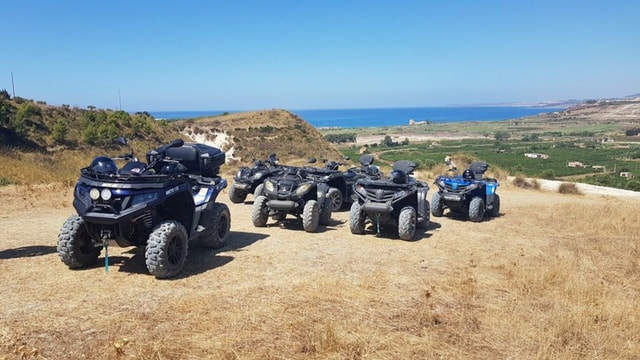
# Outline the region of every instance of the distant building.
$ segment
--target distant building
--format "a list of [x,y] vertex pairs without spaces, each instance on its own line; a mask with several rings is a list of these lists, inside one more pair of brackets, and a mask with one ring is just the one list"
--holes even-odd
[[591,167],[593,168],[591,169],[598,170],[602,170],[603,172],[606,171],[606,166],[603,166],[595,165]]
[[548,159],[549,157],[550,156],[546,154],[534,153],[525,153],[524,156],[529,158],[542,159]]
[[630,172],[620,172],[619,176],[624,177],[628,179],[632,179],[633,178],[633,174]]
[[587,167],[582,162],[576,161],[572,161],[567,163],[567,167],[582,168]]

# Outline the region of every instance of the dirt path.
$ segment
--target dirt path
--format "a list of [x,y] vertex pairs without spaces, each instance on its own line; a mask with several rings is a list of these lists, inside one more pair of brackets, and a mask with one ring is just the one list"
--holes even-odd
[[397,240],[394,229],[386,229],[382,238],[371,232],[361,237],[349,233],[348,211],[335,213],[331,224],[312,234],[303,231],[298,221],[290,220],[277,224],[270,219],[268,228],[255,228],[251,223],[251,204],[230,204],[225,193],[219,199],[229,204],[233,220],[229,245],[217,252],[191,247],[184,273],[175,280],[159,281],[146,273],[143,254],[135,249],[110,248],[111,264],[108,274],[101,263],[90,269],[71,271],[60,262],[55,248],[59,227],[72,212],[70,191],[33,190],[34,195],[0,188],[0,240],[0,279],[3,285],[0,300],[0,357],[65,358],[241,358],[245,359],[329,357],[352,358],[350,351],[374,358],[425,358],[423,351],[456,357],[473,354],[480,359],[509,352],[502,343],[483,348],[454,345],[438,346],[422,334],[426,325],[421,320],[428,308],[422,308],[425,299],[438,294],[430,312],[439,312],[442,328],[429,336],[436,336],[439,331],[466,332],[457,321],[458,308],[477,302],[462,293],[471,289],[465,282],[472,278],[484,305],[477,311],[470,307],[465,311],[485,324],[474,336],[493,336],[489,318],[496,316],[492,307],[503,302],[503,271],[514,263],[540,256],[561,237],[574,238],[573,230],[551,236],[538,230],[550,221],[545,212],[580,201],[587,206],[602,205],[602,198],[565,196],[549,193],[503,189],[501,217],[478,224],[447,217],[433,219],[432,226],[411,242]]

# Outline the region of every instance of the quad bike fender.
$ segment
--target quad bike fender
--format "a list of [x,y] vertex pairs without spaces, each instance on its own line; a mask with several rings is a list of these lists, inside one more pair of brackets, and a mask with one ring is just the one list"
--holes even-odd
[[323,204],[324,200],[325,199],[330,188],[329,184],[325,183],[319,183],[317,186],[317,201],[321,204]]
[[419,215],[419,217],[424,217],[429,215],[430,210],[427,195],[429,189],[425,187],[426,188],[418,188],[417,193],[417,211]]
[[486,189],[486,194],[487,196],[495,194],[498,184],[497,182],[487,182],[485,187]]
[[488,182],[486,185],[486,197],[485,206],[487,207],[491,207],[493,206],[494,198],[498,184],[497,182]]

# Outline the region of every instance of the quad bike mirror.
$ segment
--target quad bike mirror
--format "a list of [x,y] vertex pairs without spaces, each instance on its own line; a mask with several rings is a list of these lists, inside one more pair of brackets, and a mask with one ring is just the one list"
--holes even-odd
[[318,160],[314,157],[311,157],[308,161],[309,164],[318,162],[316,161]]

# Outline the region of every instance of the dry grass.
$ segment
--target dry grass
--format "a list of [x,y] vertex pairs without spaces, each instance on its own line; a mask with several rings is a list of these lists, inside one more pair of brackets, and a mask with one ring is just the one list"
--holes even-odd
[[102,266],[80,271],[67,270],[54,254],[57,230],[70,212],[70,189],[60,185],[24,188],[18,186],[0,187],[1,217],[0,267],[3,295],[0,299],[0,358],[245,359],[420,359],[465,358],[585,359],[636,358],[640,353],[639,265],[640,215],[635,201],[595,196],[567,197],[552,193],[502,189],[502,216],[487,222],[473,223],[447,217],[434,218],[434,226],[413,243],[393,240],[393,229],[384,230],[385,237],[350,235],[348,228],[348,212],[335,213],[333,224],[318,234],[306,234],[294,220],[262,229],[250,225],[251,205],[230,204],[233,230],[230,246],[217,253],[192,248],[183,277],[170,281],[158,281],[145,273],[143,254],[130,249],[110,248],[112,266],[106,275]]
[[558,192],[562,194],[578,195],[582,195],[582,193],[578,188],[575,183],[568,183],[564,182],[559,185]]
[[540,186],[539,182],[535,179],[528,179],[517,175],[511,183],[514,186],[518,188],[526,189],[539,190]]

